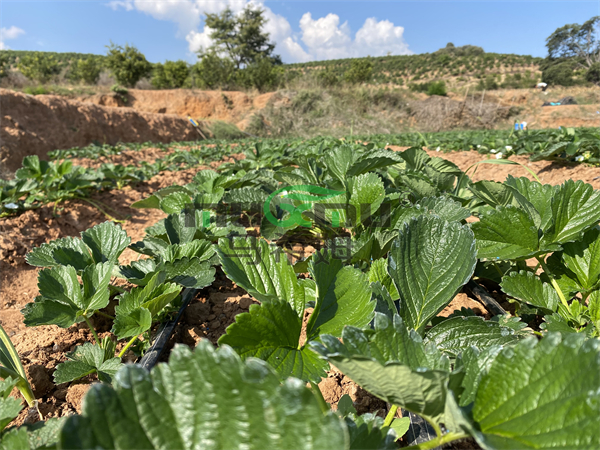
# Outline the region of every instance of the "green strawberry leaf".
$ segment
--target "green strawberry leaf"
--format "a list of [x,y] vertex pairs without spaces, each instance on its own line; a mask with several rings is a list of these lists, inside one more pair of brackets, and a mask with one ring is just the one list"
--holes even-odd
[[502,278],[501,287],[504,292],[512,297],[529,304],[535,306],[551,311],[556,311],[560,300],[556,291],[550,284],[544,282],[537,276],[531,272],[523,271],[512,272]]
[[342,260],[334,258],[331,252],[326,250],[321,250],[315,253],[309,264],[309,270],[316,285],[317,297],[315,307],[307,325],[307,339],[314,339],[320,334],[331,334],[335,336],[341,336],[342,330],[345,325],[361,327],[366,325],[372,320],[376,304],[372,299],[372,293],[367,276],[359,270],[349,266],[343,266]]
[[60,384],[70,382],[76,380],[93,373],[97,374],[100,381],[110,383],[113,377],[122,365],[120,358],[115,357],[107,359],[104,350],[100,346],[89,343],[84,343],[83,345],[76,347],[74,351],[66,355],[68,360],[58,365],[54,373],[54,380],[56,384]]
[[325,371],[328,365],[306,347],[300,345],[300,340],[302,328],[302,319],[287,301],[273,300],[259,305],[251,305],[249,313],[244,313],[236,315],[236,321],[227,328],[226,334],[219,339],[219,345],[230,345],[244,359],[252,356],[267,361],[275,370],[282,381],[290,376],[317,383],[326,375]]
[[538,229],[530,215],[525,211],[510,205],[505,207],[499,206],[494,210],[481,216],[479,222],[475,222],[471,226],[477,242],[477,256],[482,259],[503,260],[523,260],[538,254],[540,249],[538,234]]
[[480,349],[484,349],[490,346],[499,345],[507,346],[515,343],[522,337],[517,331],[511,328],[503,326],[497,322],[493,321],[487,321],[480,317],[472,316],[474,317],[455,317],[445,320],[428,330],[426,337],[426,342],[431,342],[440,350],[454,358],[461,352],[471,347],[476,347]]
[[507,449],[519,448],[542,449],[562,448],[577,449],[600,448],[600,434],[598,430],[600,411],[600,360],[598,356],[600,341],[593,339],[586,340],[582,334],[572,334],[565,336],[551,334],[539,341],[535,338],[529,338],[510,348],[505,349],[495,358],[486,374],[481,378],[472,413],[482,432],[476,437],[484,448]]
[[398,289],[400,296],[400,314],[407,326],[421,332],[430,320],[450,302],[457,292],[470,278],[477,262],[473,234],[469,228],[456,222],[447,222],[432,215],[415,218],[399,232],[399,236],[392,246],[388,260],[388,271]]
[[120,225],[107,221],[91,228],[81,233],[82,241],[90,248],[94,262],[99,263],[110,262],[116,264],[120,255],[130,243],[131,239],[127,235]]
[[[69,416],[61,433],[60,447],[64,449],[87,448],[142,448],[146,449],[171,448],[195,448],[216,449],[243,448],[252,450],[297,448],[299,441],[305,450],[349,448],[349,442],[342,420],[335,414],[323,415],[312,392],[299,380],[291,379],[282,384],[265,362],[255,359],[242,363],[236,353],[226,346],[216,351],[208,341],[202,340],[193,353],[185,346],[177,346],[171,354],[169,363],[156,366],[151,374],[138,366],[128,365],[121,369],[114,379],[114,388],[103,383],[92,386],[85,399],[82,416]],[[236,411],[236,420],[232,420],[232,411]]]
[[220,239],[217,251],[220,258],[223,270],[228,278],[244,289],[261,303],[265,303],[279,299],[287,301],[298,315],[302,315],[305,308],[305,297],[304,290],[299,284],[293,267],[288,261],[286,256],[280,251],[272,251],[268,242],[251,237],[236,237],[229,239]]

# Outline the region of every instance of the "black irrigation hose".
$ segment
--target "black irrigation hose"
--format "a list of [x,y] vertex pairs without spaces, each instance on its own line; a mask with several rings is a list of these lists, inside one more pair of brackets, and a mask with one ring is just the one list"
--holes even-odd
[[508,313],[502,307],[494,298],[490,296],[486,290],[473,280],[471,280],[467,283],[466,287],[484,306],[493,316],[501,315],[505,315]]
[[[409,446],[422,444],[436,438],[436,433],[432,426],[428,422],[418,415],[405,410],[402,411],[402,417],[410,417],[410,425],[406,435],[405,435]],[[431,450],[439,450],[442,448],[438,446]]]
[[183,290],[182,299],[182,304],[175,318],[162,324],[158,331],[151,347],[138,362],[142,367],[148,370],[152,369],[157,363],[174,331],[186,308],[192,299],[196,296],[199,291],[198,289],[188,288]]

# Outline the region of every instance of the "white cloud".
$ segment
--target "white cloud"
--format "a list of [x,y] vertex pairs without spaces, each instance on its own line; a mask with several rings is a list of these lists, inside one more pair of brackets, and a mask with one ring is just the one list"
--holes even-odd
[[25,31],[15,26],[11,26],[10,28],[0,28],[0,50],[6,50],[10,48],[5,44],[4,40],[10,40],[15,39],[21,35],[26,33]]
[[312,59],[337,59],[350,57],[371,56],[380,56],[388,53],[397,54],[412,54],[403,38],[404,28],[393,24],[387,20],[378,21],[374,18],[368,18],[352,39],[350,30],[346,21],[341,26],[339,16],[331,13],[324,17],[314,20],[310,13],[305,13],[300,21],[300,27],[302,31],[302,41],[307,47]]
[[294,33],[292,27],[286,18],[275,13],[260,0],[164,0],[160,1],[134,0],[114,0],[107,4],[114,9],[137,10],[160,20],[165,20],[177,23],[179,30],[179,36],[185,36],[191,56],[200,49],[209,47],[212,43],[210,36],[211,30],[201,24],[205,13],[219,13],[229,6],[236,14],[249,4],[258,6],[264,9],[266,18],[265,31],[269,32],[271,40],[276,43],[275,53],[280,54],[285,62],[303,62],[312,60],[345,58],[371,55],[378,56],[388,54],[412,54],[403,38],[404,27],[396,26],[388,20],[378,21],[374,18],[368,18],[353,37],[348,22],[341,23],[339,15],[331,13],[314,20],[310,12],[305,13],[299,21],[300,33]]
[[352,40],[350,34],[350,29],[347,22],[339,25],[340,20],[338,15],[331,13],[324,17],[314,20],[310,12],[306,12],[302,17],[300,21],[300,28],[302,31],[302,40],[308,48],[308,52],[313,59],[337,59],[351,56],[350,51]]
[[363,56],[367,54],[374,56],[384,55],[388,53],[395,54],[409,54],[413,53],[408,49],[408,44],[404,41],[403,36],[404,28],[400,26],[396,26],[388,20],[384,20],[377,22],[375,18],[368,18],[361,29],[356,34],[355,41],[356,51]]

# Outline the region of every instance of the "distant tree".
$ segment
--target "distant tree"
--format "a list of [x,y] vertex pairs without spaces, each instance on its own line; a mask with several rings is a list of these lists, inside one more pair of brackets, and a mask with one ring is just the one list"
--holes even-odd
[[48,81],[52,76],[57,75],[60,71],[60,66],[54,55],[46,55],[41,52],[35,52],[35,53],[22,56],[19,60],[17,67],[20,72],[29,79],[44,83]]
[[239,71],[237,75],[237,82],[242,86],[255,88],[262,92],[275,89],[280,84],[283,77],[284,71],[282,67],[274,65],[270,59],[266,57],[259,57],[256,61]]
[[344,74],[344,78],[347,82],[352,83],[361,83],[369,81],[371,79],[373,68],[373,63],[366,59],[357,59],[352,61],[351,66]]
[[586,74],[586,79],[588,82],[600,85],[600,62],[598,62],[591,65]]
[[84,59],[79,59],[73,62],[69,75],[69,78],[74,81],[82,81],[86,84],[92,85],[96,83],[99,77],[102,68],[96,59],[91,57]]
[[182,88],[188,78],[190,69],[189,68],[188,63],[182,60],[176,61],[166,61],[164,64],[158,63],[154,65],[151,83],[158,89],[171,88]]
[[213,53],[222,57],[226,57],[232,61],[236,69],[240,69],[255,62],[260,58],[269,58],[273,64],[280,64],[281,60],[279,56],[272,54],[276,44],[269,42],[269,33],[263,31],[263,27],[267,20],[264,15],[265,11],[250,4],[239,14],[235,15],[229,7],[219,14],[206,14],[205,25],[212,30],[210,37],[215,43],[207,49],[200,49],[199,58],[203,58],[207,54]]
[[326,87],[330,87],[338,84],[340,80],[338,76],[332,68],[329,67],[324,70],[319,70],[316,75],[317,79],[322,86]]
[[5,54],[4,53],[0,53],[0,78],[2,78],[8,75],[8,72],[10,65],[9,57]]
[[576,24],[568,24],[555,30],[546,40],[546,46],[548,50],[548,58],[552,60],[559,59],[573,59],[578,65],[589,69],[594,63],[600,63],[600,16],[594,16],[582,25]]
[[111,43],[108,47],[106,61],[106,65],[111,71],[118,83],[125,86],[132,87],[142,78],[150,74],[153,66],[146,59],[144,55],[135,47],[128,44],[124,47]]
[[572,86],[576,83],[573,77],[576,66],[574,61],[567,59],[557,63],[547,63],[542,65],[542,81],[550,85]]
[[219,87],[228,88],[233,83],[235,67],[233,62],[227,58],[219,57],[214,51],[204,54],[199,62],[193,66],[192,70],[199,86],[203,88],[214,89]]

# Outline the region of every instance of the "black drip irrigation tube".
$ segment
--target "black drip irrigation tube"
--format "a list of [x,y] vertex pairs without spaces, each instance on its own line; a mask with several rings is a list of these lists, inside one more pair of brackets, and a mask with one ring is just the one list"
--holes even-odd
[[164,351],[177,325],[190,302],[200,291],[197,289],[187,288],[183,290],[182,299],[182,304],[175,318],[161,324],[155,337],[154,342],[150,348],[138,362],[145,369],[150,370],[156,365]]

